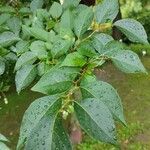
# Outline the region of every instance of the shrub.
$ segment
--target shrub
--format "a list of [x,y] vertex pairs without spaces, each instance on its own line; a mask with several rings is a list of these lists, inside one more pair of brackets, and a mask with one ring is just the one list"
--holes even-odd
[[114,120],[126,125],[120,98],[116,90],[109,84],[105,82],[97,80],[93,72],[96,67],[100,67],[108,61],[112,61],[117,68],[126,73],[147,73],[137,54],[128,49],[127,51],[120,42],[116,41],[109,35],[102,32],[102,29],[116,27],[128,37],[132,42],[145,44],[148,43],[146,33],[142,25],[138,22],[132,19],[125,19],[112,23],[118,12],[119,6],[117,0],[104,0],[101,4],[91,7],[79,4],[80,0],[65,0],[62,6],[55,1],[49,9],[42,9],[43,1],[39,0],[33,0],[29,8],[22,8],[19,12],[24,13],[21,23],[22,29],[20,27],[20,23],[14,20],[15,28],[11,24],[10,29],[12,32],[8,31],[1,34],[0,44],[4,47],[14,46],[13,49],[19,57],[16,63],[15,68],[16,74],[15,79],[17,92],[19,93],[33,82],[39,76],[41,77],[32,88],[33,91],[40,92],[48,96],[42,97],[34,101],[25,112],[22,123],[20,133],[17,149],[40,150],[48,149],[69,150],[73,148],[69,138],[65,124],[68,120],[72,120],[72,117],[78,121],[82,129],[89,135],[97,140],[115,145],[118,145]]

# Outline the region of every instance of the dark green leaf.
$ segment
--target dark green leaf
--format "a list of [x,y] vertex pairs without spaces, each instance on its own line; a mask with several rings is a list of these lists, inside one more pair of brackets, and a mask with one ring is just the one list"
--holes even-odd
[[84,99],[81,103],[74,102],[75,105],[74,106],[77,118],[81,126],[84,130],[84,131],[97,140],[113,144],[117,144],[116,138],[115,125],[111,114],[109,110],[105,104],[101,101],[99,101],[99,99],[94,98]]
[[32,89],[33,91],[37,91],[45,94],[51,95],[64,92],[68,90],[73,85],[73,81],[79,72],[79,69],[73,68],[67,68],[69,67],[65,68],[64,67],[62,68],[56,69],[52,69],[48,72],[42,76],[42,77],[39,81]]
[[47,149],[56,149],[58,148],[64,150],[70,150],[71,148],[70,142],[68,136],[65,131],[63,127],[61,118],[57,115],[59,110],[61,107],[61,100],[60,100],[58,95],[54,95],[56,96],[48,96],[38,99],[32,103],[25,113],[22,123],[21,128],[20,136],[17,148],[18,150],[25,146],[25,149],[34,149],[38,150]]
[[124,116],[123,114],[123,110],[120,97],[119,96],[116,90],[109,84],[105,82],[101,81],[94,80],[96,81],[89,82],[89,81],[82,83],[81,82],[81,87],[82,93],[84,98],[94,97],[98,99],[100,101],[104,102],[105,104],[109,109],[113,115],[115,119],[116,119],[124,123],[125,124]]
[[27,52],[21,55],[16,63],[15,68],[15,70],[18,70],[23,66],[27,64],[32,64],[37,60],[37,56],[32,52]]
[[100,23],[106,23],[108,21],[113,21],[117,15],[119,10],[118,0],[104,0],[102,3],[102,4],[97,5],[95,9],[95,17],[97,22]]
[[110,57],[113,62],[117,68],[118,68],[122,71],[126,73],[137,73],[141,72],[146,73],[146,71],[139,58],[137,54],[129,50],[121,50],[123,51],[119,51]]
[[97,55],[96,50],[95,52],[94,46],[93,46],[91,41],[87,40],[89,41],[80,42],[82,43],[78,46],[77,50],[81,55],[89,57],[93,57]]
[[76,67],[83,67],[81,66],[85,65],[86,61],[86,59],[81,55],[77,52],[73,52],[73,53],[68,54],[62,63],[61,66],[65,66]]
[[76,35],[78,38],[85,33],[92,23],[93,19],[93,13],[92,8],[88,7],[87,8],[81,11],[75,19],[74,22],[74,31]]
[[130,40],[133,42],[136,42],[146,44],[148,43],[147,39],[147,35],[144,28],[141,23],[135,20],[131,19],[124,19],[120,20],[114,23],[114,27],[115,26],[126,35],[129,39]]
[[37,74],[37,70],[35,66],[31,65],[27,65],[23,66],[20,70],[17,71],[15,79],[17,92],[20,93],[21,91],[22,90],[26,88],[26,87],[30,85],[35,78]]

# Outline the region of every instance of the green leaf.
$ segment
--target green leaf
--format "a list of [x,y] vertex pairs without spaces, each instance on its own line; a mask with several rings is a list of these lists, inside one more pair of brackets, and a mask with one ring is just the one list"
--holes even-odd
[[4,135],[0,134],[0,141],[7,142],[9,141]]
[[14,14],[16,12],[14,8],[10,6],[5,5],[7,6],[0,6],[0,13],[13,13]]
[[0,150],[10,150],[4,143],[0,142]]
[[93,19],[93,13],[92,8],[88,7],[87,8],[81,11],[75,19],[74,22],[74,31],[76,35],[78,38],[85,33],[92,23]]
[[[43,148],[52,149],[70,150],[72,150],[71,141],[70,143],[69,137],[65,131],[62,120],[60,117],[61,116],[54,116],[55,114],[53,115],[49,110],[49,113],[51,113],[52,117],[48,114],[44,116],[41,120],[41,121],[34,130],[32,134],[33,135],[30,135],[29,139],[28,139],[26,148],[29,149],[36,148],[38,150],[45,149]],[[38,134],[41,136],[37,137],[37,135]],[[45,137],[45,139],[42,138]],[[37,139],[37,141],[34,140]],[[38,145],[39,143],[39,147]]]
[[24,149],[34,149],[38,150],[47,149],[54,149],[71,150],[71,147],[69,139],[63,127],[61,118],[58,114],[59,109],[61,108],[61,103],[63,102],[59,99],[59,95],[55,95],[53,96],[48,96],[40,98],[34,101],[29,107],[26,111],[24,115],[21,127],[20,135],[18,144],[17,149],[18,150],[24,147],[26,148]]
[[99,54],[102,54],[108,57],[110,57],[115,54],[119,51],[124,50],[125,47],[122,42],[116,41],[109,41],[111,42],[107,43],[103,49],[101,49],[101,53]]
[[0,34],[0,45],[3,47],[7,47],[11,45],[20,40],[20,38],[18,36],[11,32],[2,32],[4,33]]
[[113,144],[117,144],[116,138],[115,125],[111,114],[109,110],[105,104],[101,101],[95,98],[84,99],[81,103],[74,102],[74,107],[76,114],[77,118],[81,126],[85,132],[97,140]]
[[19,14],[23,15],[27,15],[31,14],[31,12],[30,8],[26,7],[21,7],[19,11]]
[[48,41],[49,37],[49,32],[48,32],[43,29],[35,27],[28,27],[24,25],[23,27],[25,31],[26,30],[27,33],[31,36],[35,37],[37,39],[45,41]]
[[88,79],[86,83],[84,79],[84,83],[81,83],[81,88],[83,97],[86,98],[90,98],[94,97],[98,99],[98,100],[103,102],[109,109],[112,114],[113,114],[114,118],[123,123],[126,124],[125,121],[123,113],[123,109],[122,107],[121,100],[116,90],[109,84],[105,82],[101,81],[97,81],[97,80],[90,82],[89,83]]
[[73,29],[74,20],[73,15],[70,9],[66,9],[68,10],[65,10],[61,17],[60,24],[61,27]]
[[118,0],[104,0],[101,4],[97,5],[95,9],[95,18],[98,23],[105,23],[109,21],[110,21],[112,22],[116,17],[119,11],[119,9]]
[[18,61],[17,61],[15,66],[15,70],[19,70],[22,66],[29,64],[33,64],[37,59],[37,56],[32,52],[25,52],[25,53],[21,55],[18,59]]
[[123,51],[119,51],[110,57],[113,62],[117,68],[126,73],[137,73],[141,72],[143,73],[147,73],[146,70],[142,64],[137,54],[129,50],[121,50]]
[[45,42],[41,41],[35,41],[33,42],[32,42],[30,46],[30,50],[40,59],[48,58],[47,57],[48,53],[46,50]]
[[62,13],[62,5],[58,4],[60,3],[54,2],[51,7],[49,11],[50,15],[54,18],[55,18],[55,19],[60,17]]
[[63,3],[63,7],[64,9],[77,7],[79,4],[79,2],[82,0],[64,0]]
[[101,55],[103,52],[103,50],[106,44],[110,43],[109,42],[114,40],[110,35],[103,33],[96,33],[98,34],[94,34],[94,36],[92,38],[93,47],[97,50],[96,51],[100,53]]
[[21,91],[22,90],[26,88],[26,87],[30,85],[35,78],[37,74],[37,70],[35,66],[31,65],[27,65],[23,66],[20,70],[17,71],[15,79],[17,92],[20,93]]
[[115,26],[122,32],[127,36],[130,41],[140,43],[146,44],[148,43],[147,39],[147,35],[144,28],[141,23],[133,19],[124,19],[120,20],[114,23],[114,27]]
[[32,12],[35,12],[37,9],[42,8],[42,7],[44,3],[44,1],[42,0],[32,0],[32,2],[30,4],[30,8]]
[[0,56],[0,75],[2,75],[4,73],[5,69],[5,64],[1,58]]
[[0,15],[0,26],[6,22],[11,16],[10,14],[4,13]]
[[77,52],[73,52],[73,53],[68,54],[62,63],[61,66],[65,66],[76,67],[81,67],[85,65],[86,61],[86,59],[81,55]]
[[59,57],[65,54],[69,49],[71,45],[71,41],[70,40],[66,40],[58,38],[59,39],[54,42],[51,52],[53,57],[54,58]]
[[38,71],[38,75],[41,76],[48,72],[52,67],[53,66],[49,65],[44,62],[40,63],[39,64],[37,67]]
[[21,29],[22,22],[21,21],[18,17],[14,17],[10,18],[7,22],[7,25],[11,31],[18,35]]
[[66,67],[67,68],[62,67],[64,68],[52,69],[48,72],[42,76],[42,77],[38,82],[32,89],[34,91],[40,92],[46,94],[51,95],[64,92],[70,89],[73,84],[73,81],[79,72],[79,69],[74,68],[70,68]]
[[28,41],[19,41],[16,45],[15,51],[17,54],[21,54],[28,51],[29,50],[30,42]]
[[83,42],[80,42],[82,43],[78,46],[77,50],[81,55],[89,57],[93,57],[97,55],[96,51],[95,50],[93,45],[92,44],[91,40],[87,40]]

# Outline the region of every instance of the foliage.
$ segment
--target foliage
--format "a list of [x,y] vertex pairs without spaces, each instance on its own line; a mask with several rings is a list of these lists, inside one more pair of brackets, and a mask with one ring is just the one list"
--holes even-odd
[[148,39],[150,40],[150,30],[149,26],[150,22],[149,15],[150,17],[150,4],[148,0],[129,0],[123,1],[125,0],[120,0],[121,6],[121,10],[123,18],[129,18],[127,17],[131,18],[130,17],[135,19],[142,23],[142,24],[146,30],[146,31],[148,35]]
[[[145,69],[137,55],[129,49],[125,49],[120,42],[114,41],[111,36],[100,32],[96,26],[106,25],[110,28],[114,25],[127,36],[132,42],[145,44],[148,43],[146,33],[142,25],[138,22],[132,19],[125,19],[112,23],[118,12],[119,7],[116,1],[105,0],[100,4],[92,8],[79,4],[80,0],[65,0],[63,5],[54,2],[49,9],[41,9],[45,1],[33,0],[29,7],[22,8],[17,11],[10,7],[2,7],[1,12],[5,15],[6,11],[12,14],[11,21],[7,21],[8,31],[3,30],[1,34],[0,43],[3,48],[11,49],[19,56],[15,66],[16,75],[15,79],[17,92],[19,93],[33,82],[39,76],[41,77],[32,88],[32,90],[48,95],[34,101],[26,111],[23,118],[20,132],[20,136],[17,147],[18,150],[23,148],[40,150],[43,149],[64,149],[71,150],[72,146],[64,125],[65,120],[75,115],[83,130],[88,134],[97,140],[116,145],[118,145],[116,137],[115,120],[120,122],[126,124],[123,113],[123,110],[120,98],[116,90],[108,83],[97,80],[93,72],[96,67],[100,67],[110,59],[117,68],[126,73],[147,73]],[[108,6],[110,11],[103,11]],[[18,13],[22,15],[17,18]],[[1,70],[3,70],[3,65],[1,65]],[[76,97],[77,94],[82,96]]]
[[1,134],[0,135],[0,149],[3,150],[11,150],[3,143],[5,142],[9,142],[7,138]]

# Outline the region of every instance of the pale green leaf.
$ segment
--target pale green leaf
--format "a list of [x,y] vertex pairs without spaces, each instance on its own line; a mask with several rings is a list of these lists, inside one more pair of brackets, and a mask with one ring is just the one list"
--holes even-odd
[[97,50],[96,51],[100,53],[101,55],[103,52],[103,48],[104,50],[105,45],[111,41],[113,41],[113,39],[110,35],[103,33],[96,33],[98,34],[94,34],[94,36],[92,38],[93,47]]
[[13,17],[9,19],[8,18],[7,25],[9,27],[10,31],[11,31],[18,35],[21,29],[22,22],[21,21],[18,17]]
[[68,10],[65,10],[61,17],[60,25],[61,27],[73,29],[74,20],[73,15],[70,9],[66,9]]
[[66,40],[58,38],[54,43],[51,51],[53,58],[59,57],[65,54],[69,49],[71,45],[71,41],[70,40]]
[[31,13],[31,12],[30,8],[26,7],[21,7],[19,11],[19,14],[26,15],[32,14]]
[[98,23],[105,23],[109,21],[113,21],[116,17],[119,11],[119,9],[118,0],[104,0],[103,2],[96,6],[95,11],[95,18]]
[[17,54],[21,54],[28,51],[29,50],[30,42],[28,41],[19,41],[16,45],[15,51]]
[[15,78],[16,88],[18,93],[22,92],[20,91],[22,90],[26,88],[26,87],[30,85],[35,78],[37,74],[37,70],[35,66],[31,65],[27,65],[23,66],[20,70],[17,71]]
[[52,66],[47,64],[44,62],[41,63],[40,62],[38,66],[37,67],[39,77],[40,76],[41,76],[48,72],[52,67]]
[[54,18],[55,18],[55,19],[60,17],[62,13],[62,5],[56,2],[54,2],[51,7],[49,11],[50,15]]
[[0,134],[0,141],[7,142],[9,141],[4,135]]
[[32,52],[28,51],[30,52],[26,52],[19,57],[17,63],[16,61],[15,70],[18,70],[23,66],[27,64],[32,64],[37,60],[37,56]]
[[4,143],[0,142],[0,150],[10,150]]
[[30,50],[40,59],[48,58],[47,57],[48,53],[46,50],[45,42],[41,41],[35,41],[33,42],[32,42],[30,46]]
[[10,6],[6,5],[4,6],[0,6],[0,13],[14,13],[12,14],[16,13],[16,12],[15,8],[14,8]]
[[0,15],[0,26],[6,22],[11,16],[11,15],[7,13],[4,13]]
[[147,35],[144,28],[141,23],[133,19],[123,19],[121,20],[120,20],[114,23],[114,27],[115,26],[128,37],[129,40],[133,42],[146,44],[148,43],[147,39]]
[[85,99],[80,103],[75,102],[74,105],[75,110],[77,118],[83,130],[88,134],[97,140],[113,144],[117,144],[116,137],[115,125],[113,119],[113,118],[109,110],[105,104],[101,101],[99,99],[93,98],[87,98],[89,99]]
[[137,73],[141,72],[143,73],[147,73],[146,70],[140,60],[137,54],[129,50],[121,50],[123,51],[119,51],[110,57],[113,62],[117,68],[126,73]]
[[81,11],[75,19],[74,22],[74,31],[76,35],[78,38],[85,33],[85,30],[86,32],[91,25],[93,20],[93,13],[92,8],[88,7],[87,8]]
[[37,39],[45,41],[48,41],[49,39],[49,32],[48,32],[43,29],[35,27],[28,27],[24,25],[23,24],[23,29],[28,35],[32,36]]
[[20,40],[20,38],[18,36],[11,32],[2,32],[4,33],[0,34],[0,45],[3,47],[7,47],[11,45]]
[[42,0],[32,0],[32,2],[30,4],[30,8],[32,12],[35,12],[37,9],[42,8],[42,7],[44,3],[44,1]]
[[80,1],[82,0],[64,0],[63,2],[63,6],[65,9],[69,8],[73,8],[78,6]]

